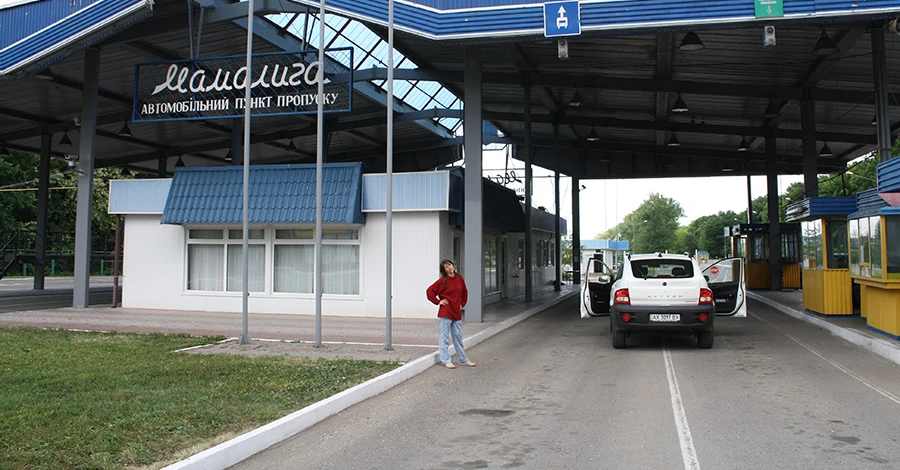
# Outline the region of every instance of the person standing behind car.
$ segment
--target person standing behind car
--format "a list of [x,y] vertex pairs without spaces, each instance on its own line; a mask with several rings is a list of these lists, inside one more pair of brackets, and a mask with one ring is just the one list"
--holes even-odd
[[426,293],[428,300],[439,307],[438,315],[440,323],[439,352],[441,361],[445,367],[452,369],[457,368],[451,361],[448,349],[451,336],[460,364],[472,367],[477,365],[466,356],[460,323],[462,319],[461,308],[466,305],[468,298],[468,291],[463,277],[456,272],[453,262],[448,259],[442,259],[439,269],[441,277],[426,289]]

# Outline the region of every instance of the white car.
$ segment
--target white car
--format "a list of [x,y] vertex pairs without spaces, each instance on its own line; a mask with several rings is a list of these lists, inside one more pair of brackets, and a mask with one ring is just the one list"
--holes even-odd
[[626,339],[633,332],[656,332],[663,333],[682,332],[694,334],[701,348],[712,348],[715,317],[721,315],[746,317],[746,289],[743,272],[743,259],[731,258],[719,261],[702,270],[694,258],[683,254],[655,253],[629,255],[620,267],[611,288],[610,309],[610,326],[613,346],[618,349],[626,347]]

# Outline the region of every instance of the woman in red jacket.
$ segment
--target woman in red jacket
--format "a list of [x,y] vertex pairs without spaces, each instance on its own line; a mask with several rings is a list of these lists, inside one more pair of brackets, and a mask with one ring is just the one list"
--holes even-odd
[[441,277],[426,290],[428,300],[439,306],[438,316],[440,323],[439,356],[444,366],[451,369],[457,367],[452,363],[448,350],[451,335],[460,364],[472,367],[477,365],[466,356],[462,338],[461,323],[462,318],[461,308],[467,304],[468,292],[463,277],[455,271],[455,267],[452,261],[448,259],[441,260],[440,269]]

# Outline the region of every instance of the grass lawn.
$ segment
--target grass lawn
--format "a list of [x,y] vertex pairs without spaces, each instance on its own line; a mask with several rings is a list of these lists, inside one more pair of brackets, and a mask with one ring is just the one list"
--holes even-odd
[[159,335],[88,333],[0,326],[0,468],[92,468],[159,467],[171,463],[398,367],[399,363],[350,360],[313,360],[277,356],[267,357],[220,354],[190,354],[173,352],[181,348],[212,343],[223,338]]

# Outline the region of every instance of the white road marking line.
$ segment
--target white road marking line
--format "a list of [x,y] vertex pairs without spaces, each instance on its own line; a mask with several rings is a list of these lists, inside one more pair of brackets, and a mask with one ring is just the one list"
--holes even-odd
[[869,382],[862,377],[854,373],[840,364],[828,358],[796,337],[788,333],[766,320],[754,314],[753,317],[783,334],[801,346],[838,369],[856,380],[867,387],[899,405],[900,405],[900,399],[888,391],[877,386]]
[[674,417],[681,448],[684,466],[685,470],[699,470],[700,466],[698,461],[686,415],[684,410],[671,356],[669,351],[666,347],[663,351],[666,370]]

